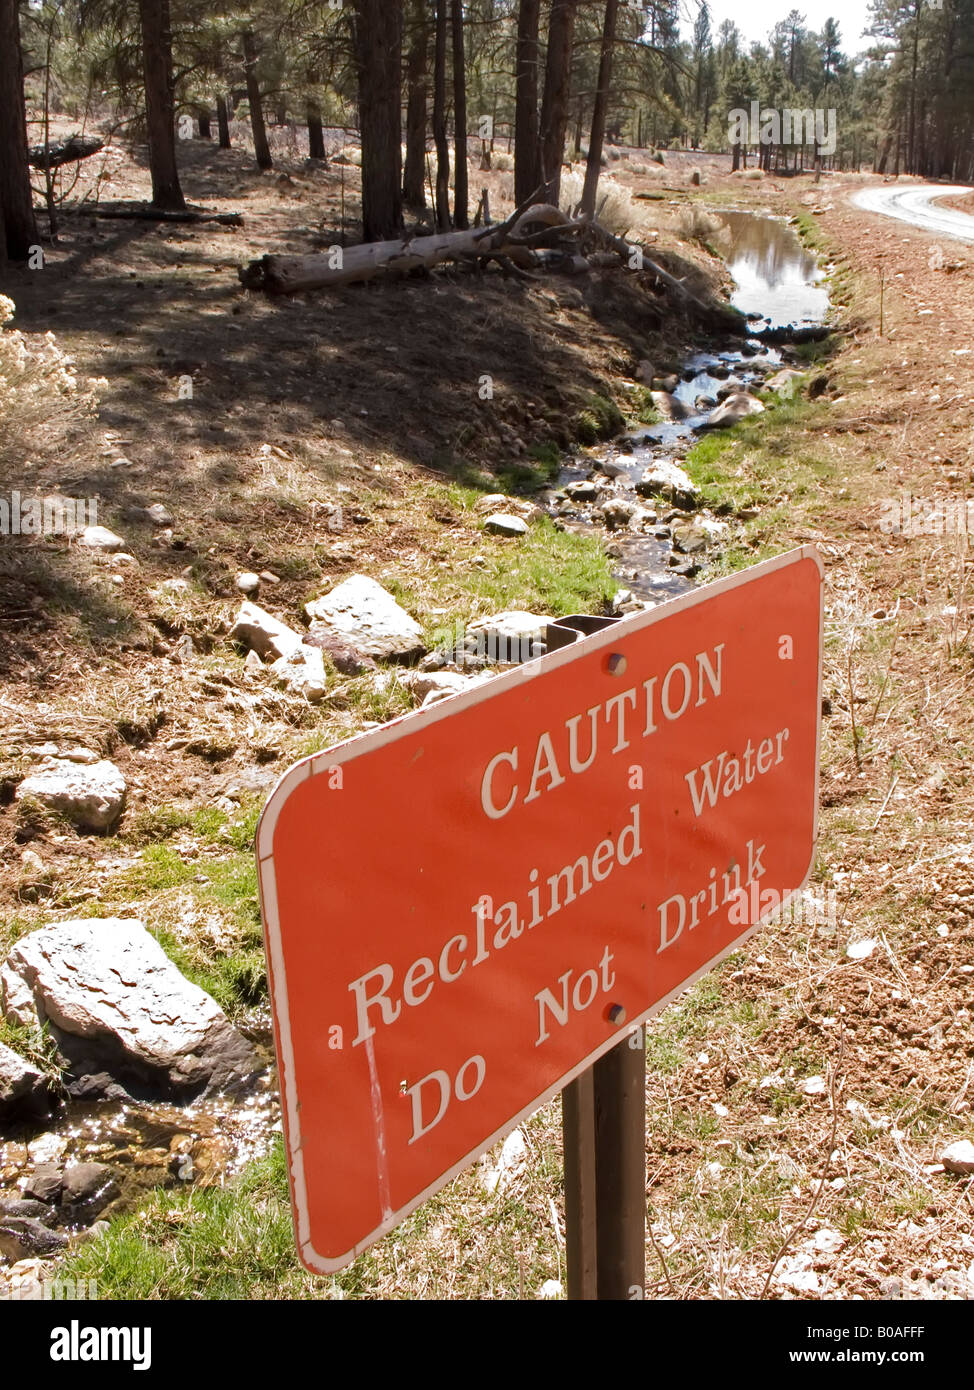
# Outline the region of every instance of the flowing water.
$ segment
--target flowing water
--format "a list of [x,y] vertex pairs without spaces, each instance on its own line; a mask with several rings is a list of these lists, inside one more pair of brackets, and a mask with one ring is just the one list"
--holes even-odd
[[[721,394],[731,386],[749,392],[782,367],[787,351],[751,337],[731,349],[697,353],[685,361],[672,394],[685,413],[684,418],[642,427],[606,449],[575,458],[563,467],[549,502],[553,515],[575,530],[602,524],[601,506],[614,498],[636,501],[635,485],[647,469],[662,460],[682,464]],[[805,327],[823,322],[829,301],[815,256],[805,250],[793,228],[784,220],[737,211],[718,213],[724,227],[714,238],[736,283],[731,302],[751,319],[756,333],[766,328]],[[633,607],[664,601],[690,588],[697,566],[672,550],[671,522],[688,522],[691,518],[672,507],[646,499],[644,505],[657,512],[657,523],[644,523],[637,532],[624,528],[613,532],[608,551],[619,563],[614,575],[633,597]],[[579,506],[563,491],[569,483],[596,481],[599,493],[592,503]],[[727,521],[696,512],[693,517],[711,530],[715,546]],[[601,471],[605,464],[615,476],[610,480]]]

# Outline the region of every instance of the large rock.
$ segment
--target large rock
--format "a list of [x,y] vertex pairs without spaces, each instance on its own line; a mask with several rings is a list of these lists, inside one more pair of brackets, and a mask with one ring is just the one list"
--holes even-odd
[[47,1107],[48,1099],[47,1085],[41,1072],[11,1049],[0,1043],[0,1122],[43,1111]]
[[125,802],[126,783],[119,769],[109,761],[101,759],[85,766],[69,758],[46,758],[37,771],[19,783],[14,799],[34,798],[49,808],[64,815],[81,829],[99,831],[110,830],[119,818]]
[[289,656],[302,645],[302,637],[282,622],[252,602],[246,600],[241,605],[228,639],[254,650],[262,659],[276,660]]
[[139,921],[116,919],[80,919],[42,928],[18,940],[0,971],[0,1004],[7,1019],[27,1025],[48,1024],[64,1063],[69,1090],[75,1095],[183,1099],[239,1086],[254,1076],[259,1064],[250,1044],[236,1031],[213,999],[179,972]]
[[340,584],[328,594],[305,605],[305,611],[312,623],[323,625],[358,653],[380,659],[406,661],[422,656],[425,652],[420,626],[379,583],[365,575],[354,575]]
[[744,392],[730,394],[717,409],[704,421],[695,428],[699,430],[706,430],[731,427],[750,415],[763,412],[765,407],[757,398]]
[[699,505],[701,499],[699,491],[687,473],[675,463],[665,460],[660,460],[652,465],[636,484],[636,492],[643,496],[663,496],[682,509],[692,509]]

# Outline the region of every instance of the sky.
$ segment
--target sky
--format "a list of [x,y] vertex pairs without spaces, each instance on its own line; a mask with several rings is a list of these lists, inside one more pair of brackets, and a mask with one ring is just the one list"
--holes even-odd
[[[731,19],[743,33],[746,46],[755,41],[765,42],[771,29],[793,9],[805,16],[807,28],[820,32],[827,17],[834,17],[839,25],[843,52],[852,57],[870,44],[860,35],[869,22],[868,0],[756,0],[743,4],[738,0],[708,0],[711,16],[711,28],[715,37],[721,21]],[[688,39],[691,35],[694,18],[699,10],[696,0],[681,0],[681,34]]]

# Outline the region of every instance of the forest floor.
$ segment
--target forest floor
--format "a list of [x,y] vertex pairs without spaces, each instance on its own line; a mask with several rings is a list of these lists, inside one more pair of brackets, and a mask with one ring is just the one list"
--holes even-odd
[[[405,687],[332,675],[324,704],[311,710],[251,676],[227,641],[238,570],[267,571],[257,601],[294,624],[302,602],[351,572],[368,572],[394,591],[432,636],[459,621],[502,608],[602,610],[615,587],[601,544],[540,525],[523,546],[485,535],[474,505],[484,491],[527,489],[550,478],[558,453],[617,405],[634,421],[643,402],[635,372],[643,358],[665,372],[702,343],[696,330],[621,271],[527,282],[464,270],[278,302],[241,290],[235,268],[263,252],[330,246],[357,207],[355,166],[309,170],[297,155],[261,176],[245,154],[191,143],[179,151],[189,199],[246,217],[243,229],[109,222],[69,215],[43,270],[12,273],[3,284],[25,332],[53,331],[85,375],[108,379],[97,420],[42,423],[2,447],[0,489],[98,495],[99,522],[121,533],[137,564],[122,571],[61,541],[5,541],[0,554],[0,947],[41,923],[78,916],[139,915],[181,965],[239,1019],[264,1008],[251,833],[263,796],[291,760],[412,707]],[[838,904],[826,923],[770,925],[648,1026],[648,1296],[691,1298],[971,1297],[974,1293],[974,1181],[943,1171],[943,1146],[974,1135],[974,871],[972,651],[966,535],[891,535],[878,527],[891,499],[965,497],[973,484],[974,250],[954,242],[934,270],[929,235],[850,206],[857,177],[728,178],[719,162],[679,155],[662,168],[612,168],[612,185],[637,193],[638,235],[701,293],[719,293],[727,274],[707,248],[707,207],[748,207],[793,216],[826,265],[839,333],[807,359],[832,390],[780,405],[693,450],[690,472],[759,509],[724,569],[814,541],[827,567],[827,636],[820,842],[812,889]],[[489,1188],[482,1165],[457,1179],[343,1273],[316,1280],[296,1264],[280,1147],[224,1184],[158,1192],[72,1255],[71,1271],[99,1280],[102,1297],[532,1297],[565,1274],[559,1103],[522,1125],[523,1146]],[[129,780],[129,808],[117,834],[101,839],[19,815],[10,797],[35,742],[74,736],[110,755]],[[102,200],[149,196],[145,169],[119,150]],[[485,174],[495,219],[509,206],[510,172]],[[172,528],[153,528],[142,509],[159,501],[173,513]],[[0,1183],[16,1178],[16,1146],[0,1144]],[[493,401],[478,395],[483,375],[495,381]]]

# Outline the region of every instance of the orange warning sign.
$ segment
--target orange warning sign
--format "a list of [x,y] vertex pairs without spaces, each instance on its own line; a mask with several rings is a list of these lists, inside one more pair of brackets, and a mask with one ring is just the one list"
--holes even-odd
[[340,1268],[731,949],[805,884],[813,860],[816,817],[822,635],[822,569],[816,551],[806,547],[690,593],[428,708],[305,760],[287,773],[268,800],[258,829],[257,854],[298,1246],[305,1265],[322,1273]]

